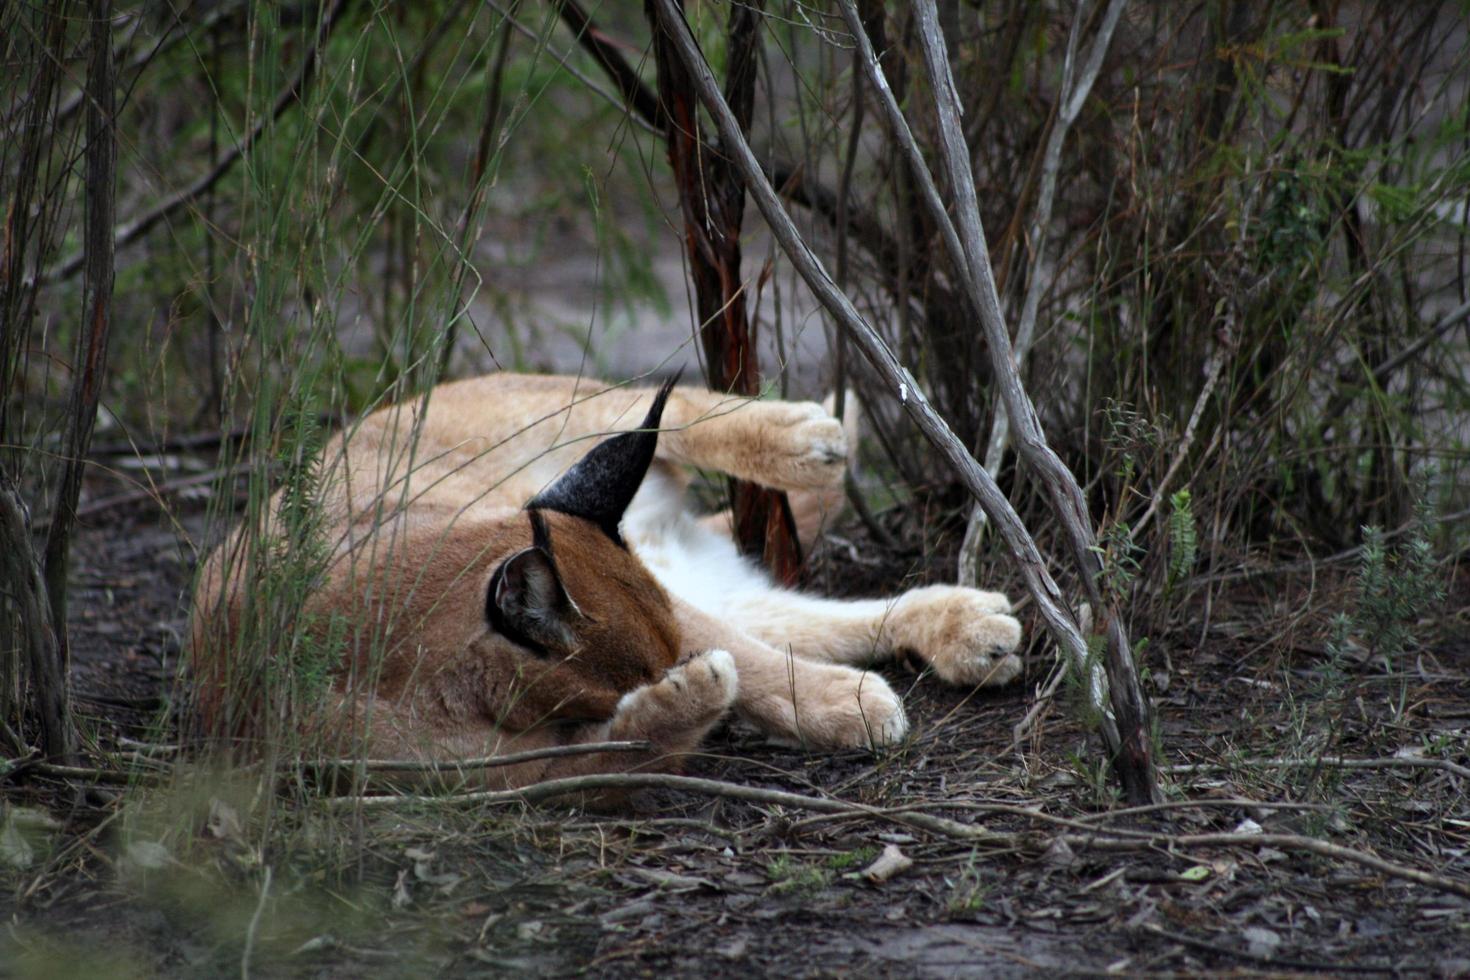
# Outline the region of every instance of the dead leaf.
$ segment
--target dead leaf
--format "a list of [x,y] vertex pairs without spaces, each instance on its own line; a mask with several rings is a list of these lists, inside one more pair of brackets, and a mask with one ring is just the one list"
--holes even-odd
[[1274,931],[1260,927],[1250,927],[1243,931],[1242,936],[1246,940],[1249,951],[1252,955],[1262,958],[1271,958],[1282,942],[1281,937]]
[[295,956],[332,950],[336,948],[338,944],[337,940],[331,934],[322,934],[309,939],[296,948],[290,955]]
[[902,853],[901,849],[895,844],[886,844],[882,853],[862,873],[863,877],[871,883],[880,884],[913,867],[913,860]]
[[402,909],[412,903],[412,898],[409,892],[407,881],[409,873],[408,869],[403,869],[398,872],[395,882],[394,889],[390,904],[394,910]]
[[34,850],[20,830],[13,819],[7,819],[0,834],[0,864],[18,870],[27,870],[34,862]]
[[206,826],[209,831],[215,838],[242,842],[243,826],[237,811],[229,804],[217,798],[211,798]]
[[1048,866],[1057,867],[1070,867],[1076,860],[1076,854],[1065,839],[1059,837],[1054,839],[1042,855],[1042,862]]
[[654,910],[654,903],[648,899],[644,899],[617,907],[603,914],[600,918],[603,928],[610,928],[624,922],[651,914]]
[[127,845],[125,856],[127,861],[140,868],[148,870],[155,870],[163,867],[172,861],[171,855],[167,848],[159,842],[143,840],[134,840]]
[[748,940],[745,936],[740,936],[715,947],[715,953],[728,960],[741,960],[747,955],[749,945]]
[[705,878],[680,874],[656,869],[640,868],[631,869],[640,877],[656,885],[661,889],[672,892],[683,892],[696,890],[702,888],[718,889],[714,882]]

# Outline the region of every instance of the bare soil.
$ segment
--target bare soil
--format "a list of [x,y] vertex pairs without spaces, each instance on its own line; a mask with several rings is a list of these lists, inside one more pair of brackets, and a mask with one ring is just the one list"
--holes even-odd
[[[1174,835],[1247,829],[1310,835],[1469,885],[1470,648],[1463,635],[1470,585],[1456,581],[1445,630],[1393,669],[1365,659],[1337,681],[1326,669],[1320,618],[1302,614],[1349,596],[1348,568],[1254,580],[1201,595],[1177,628],[1152,637],[1146,654],[1166,764],[1201,767],[1166,774],[1168,806],[1139,814],[1115,801],[1094,742],[1061,696],[1018,747],[1012,734],[1052,663],[1032,610],[1021,607],[1032,643],[1025,682],[997,692],[955,690],[900,666],[884,672],[906,695],[915,737],[897,752],[818,755],[772,745],[736,723],[715,734],[691,775],[889,808],[900,806],[1024,835],[1025,847],[976,846],[877,817],[835,818],[795,809],[657,789],[639,794],[628,813],[593,815],[566,805],[475,807],[436,805],[330,814],[299,791],[263,801],[224,774],[175,776],[163,788],[102,786],[88,797],[22,766],[5,778],[3,799],[13,807],[45,808],[64,822],[62,830],[25,831],[33,859],[4,869],[6,929],[0,935],[0,976],[212,976],[228,973],[294,977],[529,975],[1023,976],[1037,973],[1470,975],[1470,898],[1277,846],[1157,846],[1129,853],[1053,844],[1057,828],[1041,815]],[[179,542],[202,531],[202,506],[174,497],[168,517],[146,502],[114,504],[90,516],[79,540],[72,606],[76,705],[101,757],[120,765],[120,751],[180,741],[178,664],[193,551]],[[875,594],[947,574],[947,555],[885,552],[849,527],[818,556],[814,586],[838,594]],[[1325,755],[1384,761],[1374,768],[1253,765],[1259,759],[1319,760]],[[885,882],[863,874],[887,846],[914,863]]]

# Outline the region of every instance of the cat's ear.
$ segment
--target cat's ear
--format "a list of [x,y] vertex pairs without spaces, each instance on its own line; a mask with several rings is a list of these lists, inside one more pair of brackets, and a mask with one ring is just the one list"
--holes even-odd
[[492,575],[486,599],[486,612],[489,623],[495,631],[515,643],[541,654],[563,654],[570,653],[575,641],[571,623],[577,615],[576,607],[567,593],[549,551],[538,545],[518,552],[505,559]]
[[637,430],[620,433],[600,443],[548,488],[536,496],[527,506],[559,512],[591,521],[616,543],[623,545],[618,529],[623,514],[639,488],[654,457],[662,412],[677,376],[660,387],[644,420]]

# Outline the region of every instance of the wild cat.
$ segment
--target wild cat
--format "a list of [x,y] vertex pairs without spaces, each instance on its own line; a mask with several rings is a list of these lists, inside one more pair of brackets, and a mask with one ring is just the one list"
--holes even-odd
[[[942,585],[915,589],[891,599],[832,600],[783,589],[737,552],[722,516],[698,518],[685,503],[690,467],[718,471],[788,492],[802,537],[814,534],[824,509],[840,502],[849,438],[840,422],[815,403],[741,399],[685,385],[643,390],[572,377],[495,374],[438,386],[426,398],[377,411],[329,442],[321,455],[317,521],[332,549],[297,625],[331,653],[329,685],[312,709],[288,720],[346,754],[445,761],[558,745],[613,740],[647,741],[647,751],[591,753],[484,769],[478,782],[506,787],[586,772],[674,769],[731,710],[773,737],[817,749],[887,746],[903,739],[909,728],[900,699],[882,677],[862,669],[900,652],[916,656],[952,685],[1003,685],[1019,675],[1021,629],[1002,594]],[[278,652],[250,653],[237,641],[254,603],[249,542],[284,534],[280,492],[261,526],[236,532],[206,563],[197,586],[193,630],[194,669],[205,723],[218,734],[248,738],[270,727],[263,683]]]

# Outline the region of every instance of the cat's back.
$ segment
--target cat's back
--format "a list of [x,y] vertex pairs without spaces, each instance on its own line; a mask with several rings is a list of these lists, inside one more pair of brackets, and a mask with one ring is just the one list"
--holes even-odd
[[448,510],[468,513],[522,506],[595,444],[596,431],[587,431],[585,406],[590,400],[620,397],[605,384],[588,378],[498,373],[441,384],[426,395],[379,409],[339,433],[327,447],[323,457],[327,475],[351,513],[359,515],[369,509],[381,509],[385,502],[427,510]]

